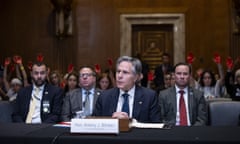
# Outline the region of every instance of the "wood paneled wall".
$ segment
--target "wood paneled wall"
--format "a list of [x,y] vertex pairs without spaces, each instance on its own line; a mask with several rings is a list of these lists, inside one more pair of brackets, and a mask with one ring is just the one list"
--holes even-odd
[[60,40],[54,36],[54,32],[53,7],[50,0],[0,0],[0,43],[1,63],[8,56],[12,56],[16,54],[22,55],[25,65],[29,60],[34,61],[37,53],[44,53],[46,63],[53,69],[58,69],[62,72],[66,72],[68,63],[73,63],[78,68],[84,64],[93,65],[97,63],[101,65],[102,69],[107,68],[107,57],[116,60],[120,53],[120,14],[125,13],[184,13],[186,21],[186,54],[191,51],[195,54],[197,58],[194,64],[194,68],[201,67],[216,67],[212,60],[213,54],[217,51],[224,59],[230,54],[230,21],[231,23],[229,0],[73,0],[73,36]]

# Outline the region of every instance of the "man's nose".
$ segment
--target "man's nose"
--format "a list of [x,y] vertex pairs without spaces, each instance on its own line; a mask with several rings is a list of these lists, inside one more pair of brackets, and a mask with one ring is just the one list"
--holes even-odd
[[180,74],[180,77],[183,78],[184,78],[184,74]]

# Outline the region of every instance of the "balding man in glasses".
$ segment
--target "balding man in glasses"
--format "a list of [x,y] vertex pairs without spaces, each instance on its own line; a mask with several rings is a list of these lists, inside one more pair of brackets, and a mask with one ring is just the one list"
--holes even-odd
[[96,82],[96,73],[92,67],[88,66],[84,66],[80,68],[79,73],[79,84],[80,88],[76,89],[71,92],[66,94],[63,101],[62,113],[61,115],[62,121],[69,121],[73,118],[83,118],[89,116],[91,116],[95,107],[95,105],[97,98],[100,94],[100,90],[95,88]]

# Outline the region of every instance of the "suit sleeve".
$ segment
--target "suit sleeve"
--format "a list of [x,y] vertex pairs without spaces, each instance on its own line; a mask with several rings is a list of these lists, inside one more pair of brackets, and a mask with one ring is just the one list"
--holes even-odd
[[175,125],[176,121],[176,112],[174,111],[174,107],[173,103],[175,102],[171,101],[170,96],[171,98],[171,93],[165,90],[165,91],[160,92],[159,96],[159,100],[160,114],[160,118],[161,122],[166,124],[169,125]]
[[14,110],[12,116],[12,118],[13,122],[17,122],[22,123],[24,122],[24,118],[23,118],[24,116],[22,115],[23,111],[22,107],[23,103],[22,96],[23,98],[23,91],[20,90],[16,99],[15,103],[13,105]]
[[69,93],[67,94],[66,95],[63,100],[62,110],[61,115],[61,121],[70,121],[71,117],[71,110],[70,105],[71,107],[70,98],[70,94]]
[[199,96],[198,99],[197,115],[195,123],[192,125],[197,126],[206,125],[207,121],[207,107],[205,99],[202,92],[200,92],[198,96]]
[[151,103],[150,112],[150,121],[153,122],[160,122],[160,108],[158,104],[158,98],[157,93],[154,92],[153,97],[151,101],[152,105]]
[[102,95],[98,96],[95,106],[95,108],[92,115],[95,116],[102,116],[102,96],[100,96]]
[[164,119],[165,114],[164,116],[165,113],[164,104],[164,99],[162,95],[161,96],[161,92],[158,97],[159,106],[160,110],[160,120],[161,122],[165,122]]

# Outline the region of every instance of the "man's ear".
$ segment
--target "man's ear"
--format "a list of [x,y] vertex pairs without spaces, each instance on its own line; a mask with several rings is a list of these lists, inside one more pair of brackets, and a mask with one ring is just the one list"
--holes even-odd
[[135,83],[141,81],[143,77],[143,76],[142,72],[141,74],[137,74],[135,77],[134,81]]

